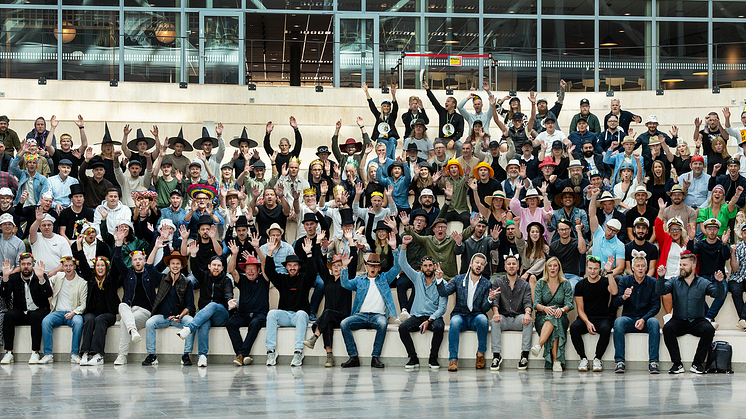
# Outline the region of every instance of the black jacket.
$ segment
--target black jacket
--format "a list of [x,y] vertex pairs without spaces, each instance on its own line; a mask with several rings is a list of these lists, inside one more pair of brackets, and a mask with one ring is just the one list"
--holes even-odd
[[[74,250],[78,247],[74,243],[73,248],[73,257],[79,261],[77,270],[79,275],[87,281],[89,290],[86,303],[86,314],[98,305],[93,300],[95,293],[90,291],[95,287],[99,287],[94,277],[94,273],[85,259],[84,251],[80,250]],[[117,315],[118,311],[118,307],[120,303],[120,299],[118,295],[118,289],[122,286],[122,282],[112,274],[110,269],[109,275],[104,279],[104,285],[106,304],[109,313]],[[97,246],[96,256],[104,256],[111,260],[108,246],[100,240]],[[103,248],[107,254],[98,254],[103,252]]]
[[231,279],[225,273],[221,273],[219,276],[215,277],[208,271],[204,271],[203,275],[194,274],[199,283],[200,295],[198,303],[200,309],[204,309],[210,302],[215,302],[224,306],[227,311],[228,307],[227,301],[233,299],[233,284]]
[[[10,275],[8,281],[2,281],[0,288],[0,295],[5,298],[13,297],[13,308],[24,312],[28,311],[26,303],[26,299],[24,282],[19,271]],[[34,272],[29,282],[29,286],[32,299],[35,305],[41,309],[50,310],[49,299],[54,294],[48,278],[44,274],[45,280],[44,284],[39,284],[39,279]]]
[[[115,249],[113,256],[113,264],[122,277],[123,281],[124,291],[122,302],[128,305],[132,304],[135,293],[137,279],[135,270],[132,268],[127,268],[122,259],[122,247],[118,245]],[[166,267],[161,263],[155,266],[146,263],[142,275],[142,279],[147,298],[151,305],[154,303],[157,289],[162,277],[161,271]]]
[[401,115],[401,118],[405,128],[405,134],[403,138],[409,138],[413,128],[412,121],[418,119],[422,119],[426,125],[430,123],[429,118],[423,108],[419,110],[418,118],[414,118],[413,114],[409,109]]

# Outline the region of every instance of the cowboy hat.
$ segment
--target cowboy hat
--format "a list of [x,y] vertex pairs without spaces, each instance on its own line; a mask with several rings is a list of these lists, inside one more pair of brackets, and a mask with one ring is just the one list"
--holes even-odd
[[488,206],[488,208],[491,208],[493,200],[497,198],[499,198],[503,199],[503,208],[507,210],[509,202],[506,197],[504,191],[500,190],[494,192],[491,196],[486,196],[484,199]]
[[379,266],[382,264],[379,253],[369,253],[365,261],[366,264]]
[[261,263],[256,257],[250,256],[243,262],[238,263],[238,268],[242,271],[244,271],[246,266],[251,265],[257,265],[258,269],[261,267]]
[[356,153],[362,151],[363,145],[362,143],[357,141],[353,138],[348,138],[341,146],[340,148],[346,149],[348,145],[355,145],[356,149]]
[[163,257],[163,262],[167,267],[172,259],[177,259],[181,262],[182,268],[186,268],[188,260],[186,256],[180,254],[179,250],[174,250],[172,253],[167,256]]
[[337,262],[341,262],[343,258],[342,254],[334,254],[331,261],[330,260],[327,264],[328,269],[331,269],[333,264]]
[[566,187],[563,191],[555,196],[554,201],[559,207],[564,207],[563,201],[564,195],[570,194],[573,196],[574,200],[573,206],[578,207],[582,202],[582,198],[579,194],[575,193],[572,187]]

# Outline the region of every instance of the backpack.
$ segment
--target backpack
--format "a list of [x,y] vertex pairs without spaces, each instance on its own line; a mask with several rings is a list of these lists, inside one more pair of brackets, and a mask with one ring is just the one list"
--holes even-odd
[[722,341],[714,341],[708,354],[706,364],[708,373],[722,373],[731,374],[733,373],[731,365],[732,351],[732,347],[728,342]]

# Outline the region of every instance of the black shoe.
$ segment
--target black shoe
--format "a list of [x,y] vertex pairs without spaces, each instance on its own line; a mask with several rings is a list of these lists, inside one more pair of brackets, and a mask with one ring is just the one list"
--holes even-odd
[[181,360],[181,365],[185,366],[189,366],[193,365],[191,360],[189,354],[183,354]]
[[341,368],[359,367],[360,365],[359,357],[357,356],[352,356],[345,362],[341,364]]
[[499,371],[501,365],[503,360],[500,354],[494,354],[493,357],[490,368],[490,370],[495,371]]
[[408,361],[405,365],[405,369],[412,369],[419,368],[419,366],[420,366],[418,357],[414,356],[416,357],[410,357]]
[[142,363],[143,366],[151,366],[156,365],[159,363],[155,354],[149,354],[146,358]]
[[669,374],[680,374],[685,372],[683,365],[684,364],[679,363],[675,363],[671,368],[669,371]]
[[707,372],[707,370],[700,364],[695,364],[693,363],[690,369],[691,372],[697,374],[706,374]]
[[518,364],[518,370],[526,370],[528,365],[528,358],[525,356],[521,356],[521,357]]
[[437,357],[430,357],[428,363],[429,367],[432,369],[436,369],[436,370],[440,368],[440,365],[437,359]]
[[385,366],[380,360],[378,357],[372,357],[371,362],[371,366],[374,368],[384,368]]

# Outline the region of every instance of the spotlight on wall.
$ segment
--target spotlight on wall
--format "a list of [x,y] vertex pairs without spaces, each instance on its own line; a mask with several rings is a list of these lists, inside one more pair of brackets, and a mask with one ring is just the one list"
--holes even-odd
[[46,78],[42,76],[43,77],[39,77],[38,82],[39,85],[45,85],[47,84],[47,80]]
[[656,95],[660,96],[663,95],[664,95],[664,90],[661,88],[660,88],[656,90]]
[[446,88],[446,94],[449,95],[453,95],[454,93],[454,89],[450,87],[448,88]]
[[614,91],[610,89],[610,90],[607,91],[606,94],[607,97],[613,97],[614,95]]
[[514,90],[510,90],[508,94],[508,95],[512,97],[516,97],[517,96],[517,92]]
[[720,92],[720,87],[718,86],[714,86],[712,89],[712,93],[715,94],[719,94]]
[[319,85],[315,86],[315,91],[318,92],[323,92],[324,90],[323,86],[322,85]]
[[253,83],[249,83],[248,86],[248,90],[251,91],[255,91],[257,89],[257,85]]
[[184,89],[188,88],[188,83],[186,82],[180,82],[179,85],[180,88]]
[[117,87],[118,85],[118,80],[116,79],[111,79],[110,82],[110,87]]
[[390,89],[391,88],[383,86],[381,90],[382,94],[386,94],[390,93]]

